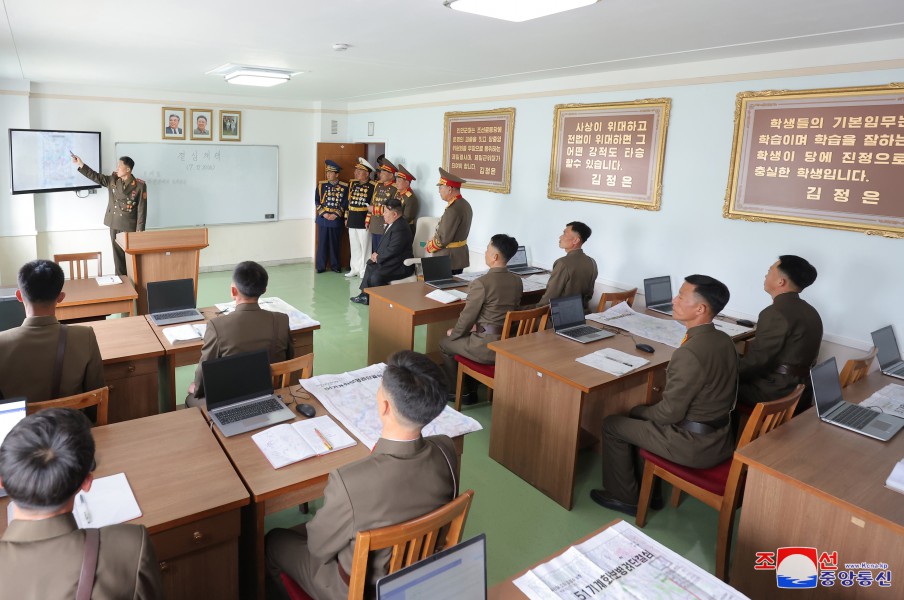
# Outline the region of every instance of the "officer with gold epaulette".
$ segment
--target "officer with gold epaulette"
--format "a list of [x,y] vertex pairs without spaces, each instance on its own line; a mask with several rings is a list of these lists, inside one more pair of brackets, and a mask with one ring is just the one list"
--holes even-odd
[[419,206],[418,198],[410,188],[411,183],[417,179],[400,163],[397,171],[395,175],[395,185],[398,191],[398,197],[402,203],[403,207],[403,218],[409,225],[414,236],[415,228]]
[[315,192],[316,221],[318,236],[315,264],[318,273],[325,272],[328,253],[332,272],[341,273],[340,260],[340,243],[344,225],[344,221],[348,208],[348,184],[339,180],[340,165],[331,160],[325,160],[325,174],[326,180],[318,182]]
[[426,243],[425,251],[438,256],[450,255],[453,274],[460,274],[469,264],[469,252],[467,241],[473,216],[471,205],[461,196],[460,189],[465,181],[439,167],[440,179],[437,184],[441,198],[447,203],[445,210],[438,223],[433,238]]
[[103,223],[110,228],[116,274],[123,276],[127,275],[125,252],[116,242],[115,237],[120,232],[144,231],[146,220],[147,186],[145,181],[136,178],[131,174],[135,163],[130,157],[124,156],[119,159],[116,171],[111,176],[99,174],[84,163],[80,157],[72,154],[72,162],[78,165],[79,173],[96,183],[108,188],[109,194],[108,204]]
[[376,190],[370,216],[368,223],[368,229],[372,236],[372,252],[376,252],[383,234],[385,227],[385,222],[383,218],[383,206],[390,199],[397,197],[397,190],[394,185],[396,168],[392,163],[384,158],[380,163],[379,172],[379,179],[376,185]]
[[368,208],[373,204],[373,200],[376,189],[376,184],[370,180],[370,174],[375,170],[368,161],[359,157],[354,170],[354,179],[349,181],[348,208],[346,223],[349,232],[350,254],[350,270],[345,277],[363,276],[367,260],[371,254],[370,235],[366,225],[368,214]]

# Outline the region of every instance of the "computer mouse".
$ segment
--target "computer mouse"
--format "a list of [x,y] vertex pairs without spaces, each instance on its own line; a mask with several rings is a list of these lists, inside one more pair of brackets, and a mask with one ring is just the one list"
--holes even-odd
[[752,327],[756,324],[755,323],[749,320],[745,319],[737,319],[736,322],[738,325],[746,327]]
[[651,346],[647,344],[643,343],[638,343],[635,347],[639,350],[648,353],[654,353],[654,348]]
[[297,403],[296,406],[296,410],[302,415],[308,418],[312,418],[316,416],[316,409],[312,405],[304,403]]

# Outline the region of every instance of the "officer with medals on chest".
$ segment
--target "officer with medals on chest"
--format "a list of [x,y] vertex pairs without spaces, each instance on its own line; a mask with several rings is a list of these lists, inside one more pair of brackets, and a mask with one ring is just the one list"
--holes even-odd
[[383,234],[385,227],[385,222],[383,218],[383,206],[390,199],[397,197],[397,190],[394,185],[396,168],[393,164],[384,158],[380,163],[380,167],[378,173],[379,179],[377,184],[370,216],[368,222],[368,229],[372,236],[372,251],[376,252]]
[[323,273],[326,268],[327,254],[329,258],[331,270],[337,273],[341,272],[340,261],[340,243],[344,225],[344,220],[348,206],[348,184],[339,181],[340,166],[332,160],[325,160],[325,174],[326,180],[318,182],[315,192],[316,221],[318,236],[315,263],[317,273]]
[[354,178],[349,182],[348,205],[348,212],[346,222],[349,234],[350,252],[350,270],[345,277],[363,276],[367,260],[371,252],[370,239],[371,235],[367,228],[368,209],[373,203],[376,186],[369,178],[374,169],[370,163],[362,157],[358,159],[354,172]]
[[460,274],[469,264],[469,252],[467,241],[473,215],[471,205],[461,196],[460,189],[465,181],[439,167],[440,179],[437,184],[440,195],[447,205],[437,225],[433,238],[426,243],[425,251],[437,256],[450,255],[453,274]]
[[402,203],[403,207],[403,218],[409,225],[413,236],[414,236],[419,204],[418,198],[410,188],[410,183],[417,179],[400,163],[397,171],[395,175],[395,185],[398,191],[398,197]]

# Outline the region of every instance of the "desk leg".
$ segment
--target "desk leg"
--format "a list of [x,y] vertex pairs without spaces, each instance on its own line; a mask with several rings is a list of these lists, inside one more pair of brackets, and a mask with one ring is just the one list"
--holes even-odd
[[412,350],[414,345],[414,326],[412,314],[382,299],[372,295],[369,307],[368,358],[368,365],[383,362],[396,351],[403,350]]
[[176,399],[175,354],[169,354],[159,358],[159,377],[158,382],[159,392],[158,397],[160,408],[160,412],[167,412],[176,410]]
[[240,578],[241,598],[256,598],[260,600],[265,600],[265,593],[267,572],[266,572],[264,539],[265,533],[265,504],[253,501],[242,509],[242,520],[241,531],[242,541],[240,545]]

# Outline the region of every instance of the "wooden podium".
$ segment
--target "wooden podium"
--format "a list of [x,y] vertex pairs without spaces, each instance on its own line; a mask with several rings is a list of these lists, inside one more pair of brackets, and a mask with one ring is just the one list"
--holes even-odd
[[206,228],[190,228],[192,229],[160,230],[137,232],[122,232],[116,235],[116,241],[124,250],[127,255],[127,273],[134,283],[138,296],[138,314],[143,315],[148,313],[147,293],[147,282],[192,278],[194,282],[195,300],[197,295],[200,250],[208,246],[208,232]]

